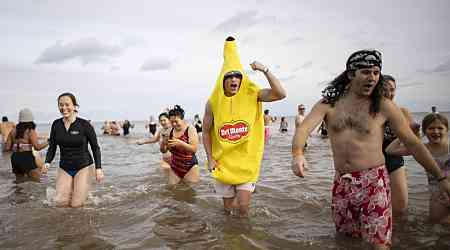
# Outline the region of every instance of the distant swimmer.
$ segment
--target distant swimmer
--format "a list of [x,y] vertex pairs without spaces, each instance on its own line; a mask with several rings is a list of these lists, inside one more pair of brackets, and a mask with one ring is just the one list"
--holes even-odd
[[259,174],[264,148],[264,118],[262,114],[262,102],[272,102],[285,98],[286,93],[279,81],[268,67],[256,61],[250,64],[252,70],[263,73],[269,83],[270,88],[262,89],[250,80],[244,71],[240,61],[235,39],[229,36],[225,41],[224,52],[224,62],[218,79],[206,105],[203,123],[203,141],[208,161],[208,168],[215,180],[215,192],[222,197],[225,213],[232,214],[237,210],[240,217],[247,217],[249,211],[251,196],[255,189]]
[[193,124],[197,132],[199,137],[199,140],[201,143],[202,139],[202,122],[199,115],[197,113],[194,117],[194,121]]
[[122,124],[121,126],[123,130],[123,135],[125,136],[129,135],[129,132],[130,128],[134,128],[134,124],[131,124],[129,120],[125,120]]
[[432,106],[431,109],[431,113],[435,114],[440,112],[437,111],[437,107],[436,106]]
[[[160,142],[160,143],[164,140],[168,141],[172,127],[169,118],[169,114],[165,112],[164,112],[159,115],[159,122],[161,126],[161,129],[157,132],[155,136],[151,138],[143,140],[138,140],[136,144],[140,145],[155,143]],[[171,158],[171,154],[169,150],[168,150],[164,153],[162,153],[162,157],[161,168],[162,169],[164,173],[168,174],[168,172],[170,168]]]
[[264,111],[264,124],[265,128],[264,133],[265,143],[269,143],[268,142],[270,138],[270,127],[274,121],[274,118],[270,115],[270,111],[267,109],[265,110]]
[[297,127],[302,123],[305,118],[305,112],[306,108],[304,104],[300,104],[300,106],[299,104],[297,108],[298,114],[296,115],[295,122],[295,126]]
[[166,153],[169,150],[171,154],[170,167],[168,178],[168,184],[172,186],[181,182],[191,186],[199,182],[200,178],[199,174],[198,161],[195,153],[197,152],[198,144],[198,136],[194,127],[189,125],[185,119],[184,121],[185,112],[179,105],[175,105],[175,107],[169,111],[169,117],[172,127],[168,137],[165,135],[162,140],[160,148],[162,153]]
[[150,116],[149,123],[145,125],[145,128],[149,130],[150,134],[153,136],[155,136],[157,129],[157,125],[153,116]]
[[401,141],[405,143],[408,149],[414,152],[414,156],[430,174],[440,181],[439,185],[446,194],[450,194],[450,182],[443,179],[445,175],[424,145],[412,131],[409,124],[396,104],[383,96],[383,78],[381,74],[382,65],[381,52],[374,50],[361,50],[351,54],[346,63],[346,70],[333,80],[323,91],[323,98],[315,104],[311,111],[296,130],[292,147],[293,161],[292,169],[295,175],[304,178],[306,162],[303,151],[303,146],[309,134],[326,118],[333,155],[335,174],[331,204],[333,218],[337,232],[348,236],[359,237],[365,240],[376,249],[387,249],[391,247],[392,225],[392,213],[390,181],[382,149],[384,125],[387,122]]
[[287,133],[288,131],[288,122],[286,121],[286,117],[282,116],[281,118],[279,131],[282,133]]
[[11,155],[11,162],[12,170],[16,177],[16,181],[21,181],[28,177],[35,181],[39,181],[41,176],[41,170],[42,166],[39,165],[33,153],[33,149],[39,151],[48,146],[47,141],[43,143],[39,143],[36,127],[31,110],[27,109],[22,109],[19,113],[19,122],[15,128],[9,133],[6,145],[6,150],[14,152]]
[[[440,183],[446,180],[450,182],[450,157],[449,134],[448,120],[443,114],[427,114],[422,121],[422,131],[426,136],[428,141],[425,145],[444,174],[442,178],[437,178],[431,174],[427,173],[429,188],[431,194],[431,198],[429,202],[429,214],[430,218],[433,223],[441,223],[450,224],[450,197],[439,187]],[[406,148],[397,138],[386,150],[389,154],[398,155],[411,155],[411,151]]]
[[121,128],[119,124],[115,121],[112,121],[110,125],[111,129],[111,133],[110,135],[116,136],[120,136],[120,132]]
[[[56,120],[52,123],[49,141],[50,142],[45,161],[45,168],[49,167],[55,156],[58,145],[60,152],[60,160],[56,180],[56,199],[57,206],[62,206],[79,207],[83,206],[87,197],[93,172],[94,171],[97,182],[101,182],[104,176],[101,164],[101,154],[94,128],[87,120],[77,117],[77,109],[79,106],[74,95],[70,93],[63,93],[57,98],[59,111],[63,117]],[[92,151],[94,162],[88,148],[88,143]],[[93,166],[95,161],[95,171]]]
[[6,150],[5,145],[6,142],[9,134],[15,127],[15,125],[13,122],[9,121],[7,117],[3,115],[2,119],[2,123],[0,123],[0,133],[2,137],[0,139],[3,141],[0,141],[0,148],[4,151]]
[[[297,128],[302,123],[305,118],[305,112],[306,108],[304,104],[299,104],[297,108],[298,113],[295,118],[295,127]],[[306,150],[308,146],[308,142],[306,141],[303,149]]]
[[106,135],[111,135],[111,123],[109,121],[105,121],[101,129],[103,130],[103,134]]

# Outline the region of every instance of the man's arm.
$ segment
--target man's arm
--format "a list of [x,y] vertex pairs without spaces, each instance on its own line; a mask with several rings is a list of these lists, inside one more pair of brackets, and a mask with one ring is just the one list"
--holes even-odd
[[265,70],[269,68],[256,61],[251,64],[252,69],[256,71],[260,71],[263,72],[267,79],[271,88],[263,89],[260,90],[258,94],[258,101],[265,102],[271,102],[283,99],[286,97],[286,92],[282,86],[281,85],[279,80],[268,70]]
[[292,147],[292,152],[293,156],[303,155],[303,151],[305,143],[312,130],[318,126],[323,120],[331,105],[322,103],[322,100],[315,104],[311,111],[299,125],[300,126],[296,126],[295,133],[293,138]]
[[214,117],[209,101],[208,101],[205,107],[205,113],[203,119],[203,134],[202,132],[203,142],[204,146],[207,157],[208,163],[208,167],[209,171],[211,171],[215,168],[217,163],[216,162],[213,158],[212,155],[212,149],[211,132],[214,126]]
[[210,106],[209,101],[208,101],[205,106],[205,113],[203,119],[203,130],[202,137],[204,146],[208,161],[212,160],[212,145],[210,133],[213,126],[213,114]]
[[433,159],[430,153],[422,142],[417,137],[412,131],[407,121],[402,112],[392,101],[384,99],[381,103],[381,110],[385,115],[388,120],[391,127],[400,140],[405,146],[408,151],[411,152],[416,161],[424,167],[426,171],[430,173],[438,179],[444,177],[444,175],[437,164]]

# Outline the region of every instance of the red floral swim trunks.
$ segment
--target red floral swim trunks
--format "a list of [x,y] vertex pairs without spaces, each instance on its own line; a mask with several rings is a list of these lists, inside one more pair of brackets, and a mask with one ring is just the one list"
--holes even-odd
[[392,218],[391,195],[389,177],[386,167],[384,165],[365,170],[348,173],[341,175],[336,171],[332,193],[332,212],[337,232],[342,233],[349,236],[362,238],[372,244],[377,244],[390,245],[392,232]]

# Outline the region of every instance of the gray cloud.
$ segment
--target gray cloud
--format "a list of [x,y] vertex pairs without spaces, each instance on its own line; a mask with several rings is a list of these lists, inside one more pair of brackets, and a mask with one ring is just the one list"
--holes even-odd
[[445,62],[437,66],[431,70],[431,72],[436,73],[445,73],[450,71],[450,59]]
[[296,75],[287,75],[289,76],[281,77],[279,79],[280,81],[285,82],[289,81],[296,78]]
[[94,38],[84,38],[77,41],[64,44],[57,42],[52,46],[44,50],[41,55],[37,58],[36,63],[39,64],[51,63],[57,64],[65,62],[74,59],[78,59],[84,65],[94,62],[98,62],[107,61],[112,57],[116,57],[121,54],[123,50],[122,47],[105,44],[101,42]]
[[306,62],[302,65],[301,66],[300,68],[305,69],[310,68],[312,66],[313,62],[312,61],[308,61]]
[[288,39],[283,42],[283,44],[288,45],[295,44],[293,45],[298,44],[303,42],[306,40],[302,37],[298,36],[294,37]]
[[317,86],[318,86],[322,87],[328,85],[329,84],[331,80],[323,80],[319,82],[318,81]]
[[402,89],[405,88],[411,87],[424,85],[426,83],[420,82],[410,82],[412,83],[400,84],[397,86]]
[[141,66],[140,70],[143,71],[152,71],[167,70],[171,68],[172,64],[168,59],[164,58],[150,58]]
[[240,12],[217,25],[214,30],[216,31],[229,33],[230,32],[234,32],[243,28],[248,28],[260,23],[269,22],[276,22],[276,18],[272,16],[270,17],[258,17],[258,11],[253,10],[246,11]]

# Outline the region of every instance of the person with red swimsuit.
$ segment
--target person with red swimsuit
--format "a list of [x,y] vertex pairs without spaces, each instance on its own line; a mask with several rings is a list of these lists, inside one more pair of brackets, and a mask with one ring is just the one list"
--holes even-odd
[[171,152],[170,171],[169,169],[168,181],[169,185],[174,185],[179,183],[182,181],[188,185],[191,186],[199,181],[199,176],[198,161],[195,154],[198,147],[198,135],[194,126],[190,126],[184,119],[184,110],[179,105],[175,105],[175,107],[169,111],[169,118],[172,125],[172,129],[168,137],[164,136],[160,148],[162,153],[169,151]]

